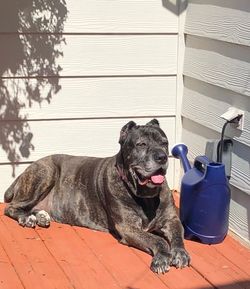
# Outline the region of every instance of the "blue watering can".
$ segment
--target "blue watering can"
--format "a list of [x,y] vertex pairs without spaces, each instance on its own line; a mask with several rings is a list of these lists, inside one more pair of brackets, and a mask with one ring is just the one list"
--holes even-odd
[[225,172],[225,167],[223,163],[210,162],[206,156],[199,156],[194,159],[194,167],[192,169],[187,158],[188,151],[187,146],[183,144],[178,144],[172,150],[172,155],[176,158],[180,159],[185,173],[182,179],[181,185],[180,204],[180,218],[183,225],[185,238],[199,241],[206,244],[214,244],[222,242],[227,234],[228,229],[230,194],[230,190],[227,178]]

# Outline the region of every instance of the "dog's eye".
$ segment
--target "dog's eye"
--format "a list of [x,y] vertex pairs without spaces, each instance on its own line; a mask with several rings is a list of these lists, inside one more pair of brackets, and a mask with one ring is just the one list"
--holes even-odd
[[146,147],[146,143],[144,142],[140,142],[136,143],[137,148],[138,147],[143,147],[141,148]]

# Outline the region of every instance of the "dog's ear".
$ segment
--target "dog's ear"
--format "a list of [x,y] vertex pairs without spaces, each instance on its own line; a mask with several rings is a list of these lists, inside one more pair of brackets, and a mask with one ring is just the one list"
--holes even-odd
[[133,121],[128,122],[126,125],[125,124],[122,128],[120,132],[120,134],[119,143],[122,144],[125,140],[128,134],[129,130],[131,130],[135,125],[136,127],[136,123]]
[[157,119],[153,119],[145,125],[150,126],[158,126],[159,128],[160,125],[158,120]]

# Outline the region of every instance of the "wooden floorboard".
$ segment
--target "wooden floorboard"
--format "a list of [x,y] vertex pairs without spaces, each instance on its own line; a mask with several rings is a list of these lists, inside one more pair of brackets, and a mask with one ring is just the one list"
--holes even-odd
[[217,288],[222,289],[250,289],[250,250],[229,236],[220,244],[211,246],[189,241],[184,241],[192,259],[191,266],[182,270],[173,268],[166,274],[158,275],[151,272],[149,268],[151,260],[151,256],[136,249],[121,245],[114,237],[107,233],[97,232],[89,229],[54,223],[48,229],[38,228],[34,229],[22,228],[14,221],[3,215],[3,203],[0,207],[0,289],[62,289],[66,288],[83,289],[205,289]]
[[86,245],[71,226],[52,223],[51,228],[47,230],[41,229],[36,229],[46,245],[55,258],[67,277],[71,282],[74,288],[98,288],[101,283],[103,289],[116,289],[120,288],[117,284],[115,280],[89,248]]
[[[216,249],[218,245],[213,245],[211,246],[189,241],[191,242],[186,242],[186,248],[192,256],[192,267],[209,281],[214,287],[219,288],[226,284],[227,284],[227,289],[238,289],[242,288],[240,282],[246,282],[250,280],[250,277],[238,267],[226,258],[221,254]],[[250,289],[250,281],[248,287],[242,287]],[[244,266],[242,263],[240,267]]]
[[21,281],[18,276],[14,266],[13,266],[4,249],[1,244],[0,247],[0,288],[6,288],[7,286],[18,289],[23,289],[24,287],[21,282]]
[[[204,288],[208,288],[206,289],[214,288],[213,286],[208,283],[205,279],[190,266],[190,267],[184,269],[184,270],[172,268],[171,269],[167,274],[161,275],[156,275],[165,285],[172,289],[183,289]],[[151,261],[151,257],[148,255],[138,250],[134,249],[134,253],[141,258],[141,259],[148,267]]]
[[24,287],[29,289],[44,288],[52,289],[53,288],[73,288],[69,279],[65,275],[62,269],[58,265],[56,260],[47,249],[42,240],[34,229],[24,228],[17,226],[17,223],[10,219],[2,215],[0,226],[0,235],[1,243],[5,251],[14,267],[16,272]]
[[239,246],[239,243],[231,237],[225,239],[223,243],[217,245],[216,248],[225,258],[229,260],[238,267],[241,271],[246,273],[249,277],[250,275],[250,250],[247,248],[243,246]]
[[156,275],[152,273],[149,269],[148,265],[144,264],[130,249],[129,247],[119,244],[117,240],[110,236],[110,234],[98,232],[93,233],[92,231],[86,229],[80,228],[75,227],[75,229],[84,241],[95,254],[97,258],[101,261],[104,267],[110,272],[117,282],[121,288],[135,289],[136,288],[150,289],[155,288],[164,289],[168,288],[160,279],[156,278]]

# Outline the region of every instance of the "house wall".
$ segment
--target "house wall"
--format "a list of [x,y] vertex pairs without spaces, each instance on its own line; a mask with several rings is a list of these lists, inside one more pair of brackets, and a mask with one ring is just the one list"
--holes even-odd
[[250,70],[250,29],[250,1],[244,0],[235,1],[231,0],[208,0],[202,1],[190,0],[186,15],[185,31],[186,35],[186,45],[184,67],[184,90],[182,111],[183,121],[183,141],[188,145],[191,159],[200,154],[204,154],[207,139],[219,139],[221,130],[224,122],[220,117],[230,106],[234,106],[245,111],[245,120],[243,132],[230,128],[226,129],[226,136],[233,138],[234,142],[232,161],[232,176],[230,181],[232,193],[230,224],[231,229],[245,239],[250,241],[250,113],[250,84],[249,80]]
[[[152,118],[158,118],[170,141],[170,147],[176,142],[176,130],[178,114],[176,110],[177,85],[176,81],[178,69],[177,57],[178,43],[178,8],[176,4],[168,5],[168,1],[141,0],[97,0],[56,0],[47,1],[4,1],[0,13],[0,156],[0,200],[3,201],[3,193],[17,175],[21,173],[30,163],[46,155],[57,153],[64,153],[77,155],[110,156],[119,151],[118,140],[120,128],[131,119],[143,124]],[[170,159],[168,178],[171,187],[174,179],[174,160]]]

